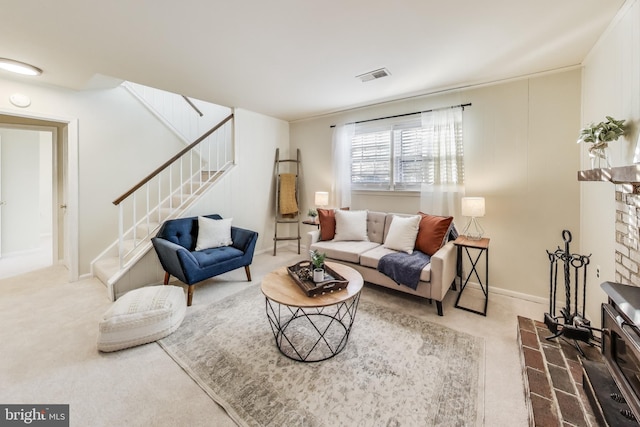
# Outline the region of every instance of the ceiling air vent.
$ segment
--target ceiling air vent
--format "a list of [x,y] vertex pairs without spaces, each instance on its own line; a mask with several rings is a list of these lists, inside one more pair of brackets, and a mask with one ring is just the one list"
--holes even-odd
[[385,68],[382,68],[356,76],[356,78],[358,78],[363,82],[371,81],[372,80],[377,79],[391,75],[389,71]]

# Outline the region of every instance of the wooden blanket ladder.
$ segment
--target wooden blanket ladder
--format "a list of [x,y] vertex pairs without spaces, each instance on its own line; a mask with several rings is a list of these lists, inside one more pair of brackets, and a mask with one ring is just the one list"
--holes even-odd
[[[279,148],[277,148],[275,158],[275,179],[276,185],[274,239],[273,255],[276,256],[277,244],[278,241],[291,240],[297,240],[298,250],[298,254],[300,254],[300,243],[301,241],[300,228],[299,180],[301,160],[300,152],[297,148],[295,159],[280,159],[279,152]],[[279,224],[297,224],[297,235],[283,237],[278,235],[278,228]],[[283,173],[280,166],[284,163],[294,163],[288,167],[289,173]]]

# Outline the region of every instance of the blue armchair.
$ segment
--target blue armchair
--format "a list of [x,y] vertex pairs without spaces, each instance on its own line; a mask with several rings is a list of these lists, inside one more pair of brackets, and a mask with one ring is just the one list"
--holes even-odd
[[[195,284],[204,280],[244,266],[248,281],[251,281],[250,265],[252,261],[258,236],[257,232],[231,226],[232,245],[195,251],[198,233],[198,217],[188,217],[165,221],[152,242],[162,266],[165,271],[164,284],[168,284],[171,275],[188,285],[187,305],[191,306]],[[218,214],[204,216],[213,219],[222,219]]]

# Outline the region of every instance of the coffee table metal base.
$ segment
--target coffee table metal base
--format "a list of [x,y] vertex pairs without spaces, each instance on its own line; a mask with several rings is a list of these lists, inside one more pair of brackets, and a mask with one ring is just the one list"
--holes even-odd
[[267,316],[278,348],[282,354],[291,359],[304,362],[317,362],[329,359],[340,353],[346,346],[351,329],[354,322],[360,296],[359,292],[351,298],[333,305],[318,307],[298,307],[285,305],[265,298]]

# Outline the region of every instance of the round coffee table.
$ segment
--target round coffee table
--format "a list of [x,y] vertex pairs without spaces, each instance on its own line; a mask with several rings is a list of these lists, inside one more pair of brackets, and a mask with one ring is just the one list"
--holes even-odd
[[278,348],[282,354],[294,360],[306,362],[316,362],[328,359],[340,353],[345,347],[354,322],[360,295],[363,285],[363,278],[355,269],[338,263],[327,262],[328,266],[350,282],[345,289],[312,297],[307,296],[289,275],[286,266],[267,274],[262,281],[261,288],[265,298],[266,313]]

